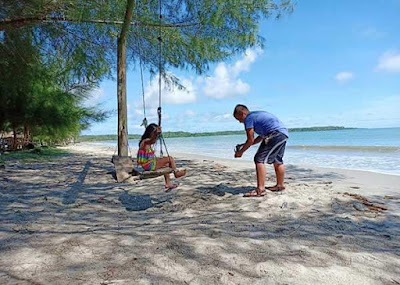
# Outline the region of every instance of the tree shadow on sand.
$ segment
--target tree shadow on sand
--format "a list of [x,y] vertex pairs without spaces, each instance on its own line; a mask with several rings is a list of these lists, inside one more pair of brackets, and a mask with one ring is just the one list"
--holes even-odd
[[[60,160],[59,165],[48,166],[45,181],[5,181],[5,174],[0,173],[5,185],[0,190],[0,284],[24,282],[38,284],[109,284],[118,283],[137,284],[141,283],[166,284],[228,284],[273,283],[278,280],[282,283],[307,283],[298,272],[312,272],[313,276],[325,276],[327,284],[336,277],[331,268],[344,268],[350,272],[349,278],[363,276],[371,283],[399,283],[400,237],[400,226],[399,217],[391,213],[359,213],[352,207],[351,200],[331,201],[314,209],[307,208],[295,213],[290,207],[280,208],[281,203],[293,193],[288,191],[279,196],[268,196],[264,199],[241,199],[242,194],[250,191],[254,187],[237,185],[248,183],[251,172],[222,169],[218,175],[200,163],[187,161],[180,161],[199,176],[185,178],[182,188],[186,185],[186,189],[164,194],[162,179],[141,182],[137,184],[117,184],[107,178],[111,165],[106,158],[96,161],[83,157],[77,164],[73,183],[55,183],[50,178],[56,179],[71,161],[71,157]],[[342,179],[330,173],[324,174],[316,173],[309,169],[292,167],[287,171],[294,179],[305,177],[311,181]],[[393,209],[400,206],[397,199],[391,199],[389,206]],[[340,212],[332,210],[332,203],[341,203]],[[27,170],[21,169],[21,175],[27,175]],[[208,182],[199,184],[200,178]],[[273,279],[274,274],[280,275],[278,279]],[[103,165],[96,168],[93,164]]]
[[227,194],[238,195],[242,195],[250,191],[255,189],[255,187],[247,186],[235,186],[237,187],[228,186],[224,184],[217,184],[219,185],[209,186],[203,186],[197,187],[197,191],[204,194],[211,194],[219,196],[223,196]]

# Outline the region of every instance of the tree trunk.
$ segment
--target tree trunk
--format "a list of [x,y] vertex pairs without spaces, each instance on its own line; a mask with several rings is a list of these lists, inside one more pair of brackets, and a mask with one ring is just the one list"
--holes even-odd
[[31,141],[31,136],[30,129],[28,125],[24,125],[24,134],[23,145],[24,147],[30,143]]
[[132,17],[134,5],[134,0],[128,0],[127,5],[124,22],[119,36],[117,42],[117,86],[118,108],[118,156],[128,156],[128,141],[127,118],[127,110],[126,87],[126,38]]
[[12,148],[13,150],[17,150],[17,133],[16,128],[13,128],[13,141]]

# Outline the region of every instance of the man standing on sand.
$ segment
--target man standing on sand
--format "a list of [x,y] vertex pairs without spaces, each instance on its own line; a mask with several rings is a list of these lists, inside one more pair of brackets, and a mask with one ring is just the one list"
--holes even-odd
[[[277,182],[275,186],[266,188],[274,192],[282,191],[285,189],[284,184],[284,178],[285,168],[283,162],[283,158],[286,142],[288,138],[288,130],[276,116],[264,111],[256,111],[250,112],[246,106],[238,104],[234,110],[233,115],[240,123],[244,123],[247,136],[246,142],[242,145],[238,145],[234,156],[237,158],[241,157],[246,150],[251,146],[255,144],[261,143],[260,147],[255,155],[254,160],[256,166],[257,182],[257,187],[256,189],[245,194],[244,197],[261,197],[265,195],[265,180],[266,174],[265,161],[269,164],[273,164],[274,166]],[[254,140],[254,133],[258,133],[258,137]]]

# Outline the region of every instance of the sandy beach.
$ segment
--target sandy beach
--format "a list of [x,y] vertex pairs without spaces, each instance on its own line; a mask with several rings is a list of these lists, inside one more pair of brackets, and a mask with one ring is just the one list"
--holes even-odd
[[[287,165],[286,190],[279,193],[268,192],[264,198],[243,198],[243,194],[255,187],[255,171],[252,163],[239,160],[224,160],[201,156],[176,154],[178,166],[187,168],[189,175],[179,180],[179,188],[167,193],[163,189],[163,177],[126,183],[115,183],[111,158],[116,148],[84,143],[64,147],[74,154],[49,162],[21,164],[17,162],[7,164],[0,172],[0,284],[321,284],[400,284],[400,176],[388,175],[369,172],[318,168],[302,165]],[[272,168],[268,167],[268,185],[273,185]]]

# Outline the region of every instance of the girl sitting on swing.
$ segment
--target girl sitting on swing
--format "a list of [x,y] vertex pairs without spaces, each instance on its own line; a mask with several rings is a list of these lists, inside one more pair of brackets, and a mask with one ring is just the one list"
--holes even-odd
[[[168,167],[172,168],[175,178],[183,177],[186,173],[186,169],[178,170],[176,166],[174,158],[170,156],[160,158],[156,158],[154,149],[151,147],[155,144],[159,134],[161,134],[161,127],[154,123],[147,126],[143,134],[139,143],[139,149],[137,154],[137,158],[138,164],[142,166],[145,171],[152,171],[157,170],[164,167]],[[170,190],[178,187],[178,184],[173,183],[172,184],[168,173],[164,174],[165,182],[165,189]]]

